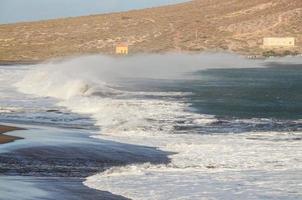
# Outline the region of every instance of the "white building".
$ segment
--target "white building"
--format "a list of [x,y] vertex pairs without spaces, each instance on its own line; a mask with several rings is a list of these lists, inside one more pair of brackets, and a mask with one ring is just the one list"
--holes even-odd
[[265,37],[267,38],[263,38],[263,48],[280,48],[284,47],[287,48],[295,47],[295,38],[293,37]]

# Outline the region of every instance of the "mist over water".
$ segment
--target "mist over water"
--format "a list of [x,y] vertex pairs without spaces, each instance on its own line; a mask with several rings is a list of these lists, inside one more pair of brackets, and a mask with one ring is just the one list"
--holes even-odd
[[[132,144],[156,147],[163,151],[172,152],[169,164],[156,165],[148,164],[112,168],[104,172],[88,178],[85,184],[90,187],[135,199],[199,199],[203,197],[221,198],[227,195],[232,199],[247,196],[260,199],[265,192],[267,199],[282,199],[285,194],[294,199],[302,195],[298,185],[302,177],[291,178],[293,173],[301,173],[302,167],[298,155],[302,152],[301,145],[302,134],[301,109],[302,96],[300,92],[302,79],[301,57],[278,58],[263,60],[250,60],[240,56],[229,54],[209,54],[191,54],[140,55],[125,57],[89,56],[62,61],[55,61],[29,67],[21,80],[14,84],[18,91],[43,98],[48,97],[56,99],[57,106],[65,108],[74,113],[90,116],[100,130],[94,137]],[[225,190],[225,187],[233,188],[237,185],[242,185],[240,193],[233,189]],[[264,187],[268,183],[270,188]]]
[[[63,61],[55,61],[35,66],[33,70],[29,71],[27,76],[18,85],[20,88],[39,95],[53,96],[59,98],[65,98],[66,93],[60,95],[60,90],[66,91],[68,86],[68,93],[73,93],[77,91],[83,92],[83,87],[96,85],[100,86],[106,84],[106,82],[113,82],[122,78],[151,79],[172,79],[183,78],[181,79],[191,78],[188,76],[182,76],[186,73],[188,74],[194,71],[211,68],[236,68],[261,67],[260,62],[256,61],[247,60],[239,56],[228,54],[218,54],[214,55],[210,54],[187,55],[181,54],[167,54],[163,55],[142,55],[126,57],[91,56],[81,57]],[[48,83],[41,85],[41,81]],[[26,82],[31,82],[31,84],[26,84]]]

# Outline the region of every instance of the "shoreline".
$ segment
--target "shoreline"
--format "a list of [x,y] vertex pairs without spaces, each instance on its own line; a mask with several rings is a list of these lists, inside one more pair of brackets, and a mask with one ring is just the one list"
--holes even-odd
[[3,133],[5,133],[18,130],[22,130],[21,128],[10,126],[0,125],[0,145],[3,144],[13,142],[20,139],[22,139],[24,138],[12,136],[5,134]]
[[16,60],[0,60],[0,65],[3,66],[19,65],[33,65],[38,64],[44,62],[41,60],[37,60],[39,61],[35,60],[28,61]]
[[[83,56],[105,55],[113,57],[117,55],[113,54],[101,54],[96,53],[92,54],[84,54],[72,55],[60,57],[52,57],[47,59],[33,60],[1,60],[0,58],[0,66],[4,66],[21,65],[35,65],[45,63],[47,63],[51,61],[54,62],[62,61],[66,60]],[[259,60],[259,59],[263,60],[271,58],[282,58],[290,56],[293,57],[302,57],[302,54],[293,55],[275,56],[265,56],[258,54],[245,54],[242,52],[223,52],[225,53],[229,53],[245,57],[246,59],[250,59]],[[180,52],[186,54],[195,53],[197,52],[185,51],[184,52]],[[170,52],[164,52],[160,53],[150,53],[153,54],[159,54],[172,53]],[[200,54],[210,52],[212,51],[201,51]],[[135,53],[133,54],[128,55],[131,56],[139,55],[139,53]],[[221,51],[216,51],[218,52],[211,52],[214,53],[221,53]]]
[[[11,146],[7,145],[0,145],[0,187],[4,188],[4,194],[0,196],[0,200],[9,200],[18,199],[22,200],[29,199],[36,200],[45,199],[54,200],[58,199],[73,200],[92,200],[96,199],[105,200],[128,200],[125,197],[113,194],[108,191],[101,191],[88,187],[83,184],[87,177],[100,173],[112,167],[119,167],[137,163],[141,163],[166,164],[170,161],[167,156],[169,154],[151,147],[127,144],[106,140],[98,139],[90,137],[93,133],[87,130],[73,129],[66,129],[43,126],[32,126],[24,126],[26,130],[13,134],[26,139],[21,142]],[[20,129],[9,124],[6,126],[0,125],[1,129],[16,130]]]

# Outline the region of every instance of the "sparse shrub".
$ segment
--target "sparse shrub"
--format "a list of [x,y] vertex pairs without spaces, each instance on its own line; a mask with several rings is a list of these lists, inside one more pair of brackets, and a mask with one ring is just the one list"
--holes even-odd
[[278,56],[278,53],[274,52],[276,51],[270,50],[269,51],[263,52],[263,56],[265,57],[269,57]]
[[284,56],[288,56],[290,55],[295,56],[299,54],[299,52],[298,51],[294,51],[286,50],[282,52],[280,51],[281,52],[276,52],[272,50],[268,50],[270,51],[263,52],[263,56],[266,57],[275,57],[280,56],[280,57]]
[[124,20],[128,20],[132,18],[127,16],[126,16],[122,16],[121,19]]
[[296,51],[292,52],[294,51],[285,50],[287,51],[284,51],[282,55],[285,56],[293,55],[294,56],[298,55],[299,53]]

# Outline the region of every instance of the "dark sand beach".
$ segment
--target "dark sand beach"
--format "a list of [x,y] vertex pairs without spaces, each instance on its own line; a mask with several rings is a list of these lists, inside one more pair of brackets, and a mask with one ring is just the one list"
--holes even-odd
[[[45,199],[51,200],[58,199],[68,199],[66,200],[83,199],[91,200],[98,199],[123,200],[128,199],[121,196],[112,194],[106,191],[99,191],[83,185],[84,178],[103,171],[113,166],[123,166],[128,164],[149,162],[155,164],[168,163],[167,153],[156,149],[157,148],[126,144],[110,141],[91,138],[89,132],[78,129],[62,129],[43,127],[32,127],[26,126],[26,129],[14,133],[13,139],[24,138],[21,143],[17,143],[7,146],[0,146],[0,195],[0,200],[27,199],[34,199],[32,200]],[[1,132],[11,131],[20,129],[8,126],[1,126]]]
[[0,144],[2,144],[15,141],[15,140],[22,139],[21,137],[17,137],[4,134],[4,133],[17,130],[22,130],[19,128],[11,126],[8,126],[0,125]]

